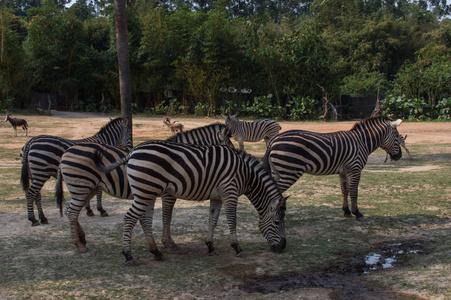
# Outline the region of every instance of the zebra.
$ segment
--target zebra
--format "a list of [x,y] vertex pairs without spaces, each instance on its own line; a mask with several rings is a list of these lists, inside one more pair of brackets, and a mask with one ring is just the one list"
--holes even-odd
[[[61,157],[65,151],[71,146],[85,142],[96,142],[106,144],[114,145],[130,149],[132,146],[131,135],[127,126],[128,121],[123,118],[115,118],[99,130],[98,133],[88,138],[77,140],[70,140],[60,137],[48,135],[42,135],[34,137],[27,142],[23,147],[21,153],[22,166],[21,181],[23,189],[26,193],[28,216],[28,220],[32,222],[32,226],[36,226],[42,224],[48,224],[48,220],[43,213],[41,202],[41,190],[46,181],[51,177],[56,177]],[[33,203],[34,201],[38,207],[40,223],[35,217]]]
[[267,119],[253,122],[249,122],[239,121],[235,115],[226,114],[221,116],[225,118],[225,125],[230,131],[235,140],[238,142],[240,151],[244,151],[244,141],[252,142],[256,142],[264,139],[267,146],[269,141],[269,140],[280,132],[281,127],[276,121]]
[[305,173],[315,175],[324,175],[339,174],[343,200],[344,217],[351,217],[351,212],[348,206],[348,193],[351,198],[351,210],[358,220],[363,220],[364,216],[359,212],[357,204],[358,188],[362,170],[366,163],[369,155],[379,147],[385,150],[393,160],[399,160],[402,155],[397,127],[401,124],[402,120],[393,121],[387,117],[372,117],[356,123],[351,130],[327,133],[320,133],[301,130],[292,130],[284,132],[272,138],[262,159],[262,163],[267,170],[272,172],[280,190],[284,192],[292,185]]
[[[102,151],[103,155],[102,159],[102,164],[106,165],[126,156],[128,152],[120,148],[108,145],[103,145],[96,143],[82,143],[68,148],[62,156],[57,177],[56,192],[56,197],[61,216],[63,197],[62,181],[64,181],[71,195],[71,200],[67,210],[67,213],[70,224],[73,244],[77,247],[77,252],[82,253],[86,252],[86,241],[85,234],[78,221],[78,217],[82,208],[96,193],[104,191],[108,194],[115,197],[125,199],[132,199],[132,196],[128,181],[124,164],[107,174],[99,171],[96,167],[93,159],[94,155],[97,151]],[[203,145],[225,145],[232,149],[234,148],[227,133],[224,137],[225,124],[214,124],[193,129],[173,136],[168,139],[170,141],[184,143]],[[164,202],[163,213],[163,233],[162,242],[166,248],[177,249],[178,247],[170,235],[170,226],[175,198],[173,201],[169,201]]]
[[247,196],[256,209],[259,215],[259,226],[260,230],[271,245],[271,250],[275,252],[282,252],[286,245],[284,226],[284,220],[286,200],[282,195],[273,179],[256,158],[243,152],[239,152],[226,146],[204,146],[184,144],[162,141],[149,141],[136,146],[126,157],[106,166],[100,164],[102,153],[98,152],[96,164],[103,172],[108,173],[126,162],[127,175],[134,199],[133,204],[124,217],[123,242],[123,253],[127,265],[135,265],[131,252],[131,234],[136,222],[140,220],[150,248],[150,252],[154,254],[156,260],[162,260],[163,256],[156,245],[152,232],[152,223],[153,211],[156,197],[161,196],[163,201],[173,201],[177,198],[196,201],[200,201],[210,199],[210,211],[208,232],[206,242],[209,254],[216,254],[213,244],[213,232],[217,223],[221,207],[224,202],[231,239],[231,245],[235,250],[237,256],[244,256],[243,251],[239,245],[236,234],[236,209],[239,196],[243,194]]

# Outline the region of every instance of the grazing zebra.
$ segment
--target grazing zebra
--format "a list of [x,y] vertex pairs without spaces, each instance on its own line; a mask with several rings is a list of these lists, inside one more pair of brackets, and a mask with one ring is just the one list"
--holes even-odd
[[292,185],[305,173],[315,175],[322,175],[339,174],[343,200],[342,208],[346,217],[351,217],[351,212],[348,206],[348,193],[351,198],[351,210],[358,220],[363,220],[363,215],[359,212],[357,204],[358,188],[362,170],[366,163],[369,155],[379,147],[385,150],[393,160],[399,160],[402,156],[397,128],[403,120],[392,121],[386,117],[377,117],[363,120],[355,124],[351,130],[328,133],[321,133],[299,130],[292,130],[284,132],[271,139],[262,161],[265,168],[273,173],[281,192],[285,191]]
[[[412,157],[409,150],[407,148],[405,144],[405,141],[407,137],[407,135],[404,136],[400,135],[399,138],[401,147],[405,149],[409,156],[409,159],[412,160]],[[384,163],[387,162],[389,156],[387,152],[386,157]]]
[[136,222],[140,220],[148,242],[150,250],[158,261],[164,258],[155,243],[152,232],[152,221],[155,199],[161,195],[163,202],[179,198],[188,200],[199,201],[210,199],[210,212],[208,233],[206,242],[210,254],[215,253],[213,245],[213,232],[218,221],[219,213],[224,202],[228,224],[231,236],[231,245],[239,256],[244,255],[236,237],[236,208],[239,196],[245,194],[254,206],[259,214],[259,228],[270,244],[273,251],[282,252],[286,245],[284,229],[285,200],[280,192],[271,176],[253,156],[238,152],[225,146],[203,146],[157,141],[150,141],[137,146],[124,158],[107,166],[103,166],[97,161],[96,165],[106,173],[125,163],[127,175],[134,199],[133,204],[124,217],[123,244],[123,253],[129,266],[135,264],[131,254],[131,234]]
[[229,129],[231,133],[234,138],[239,144],[240,151],[244,151],[244,141],[252,142],[256,142],[264,139],[267,146],[270,139],[274,136],[278,134],[281,129],[280,125],[276,121],[267,119],[253,122],[249,122],[239,121],[236,117],[236,115],[222,115],[225,119],[225,126]]
[[[124,199],[133,199],[128,182],[124,165],[119,166],[108,174],[103,173],[96,168],[93,158],[96,152],[100,151],[104,154],[102,158],[102,164],[107,165],[129,154],[122,149],[112,146],[95,143],[83,143],[71,147],[62,155],[57,178],[56,193],[56,199],[62,215],[63,190],[62,186],[63,179],[71,195],[71,200],[67,212],[72,234],[72,241],[76,246],[78,252],[82,253],[86,251],[86,241],[85,234],[78,221],[79,214],[84,205],[92,198],[97,191],[101,193],[103,191],[112,196]],[[214,124],[197,128],[186,132],[180,133],[168,139],[175,142],[203,145],[225,145],[233,149],[234,147],[228,136],[223,136],[225,125],[221,124]],[[163,233],[162,241],[165,247],[177,250],[177,246],[170,236],[170,225],[173,207],[175,203],[175,199],[171,199],[163,203]]]
[[[132,148],[131,136],[127,126],[127,120],[123,118],[115,118],[99,130],[99,132],[91,137],[80,140],[70,140],[59,137],[47,135],[36,136],[28,141],[21,150],[22,167],[21,182],[26,195],[28,215],[28,219],[32,222],[32,226],[36,226],[41,224],[48,224],[48,221],[43,212],[41,202],[41,190],[46,181],[51,177],[56,177],[61,157],[67,148],[74,145],[85,142],[94,142],[112,145],[127,148]],[[35,202],[39,212],[40,223],[35,217],[33,203]]]

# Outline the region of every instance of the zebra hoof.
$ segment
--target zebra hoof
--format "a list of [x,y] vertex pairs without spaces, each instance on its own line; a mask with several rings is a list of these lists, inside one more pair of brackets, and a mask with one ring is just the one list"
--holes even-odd
[[87,216],[92,217],[96,215],[91,211],[87,211]]
[[49,224],[48,220],[47,219],[43,219],[42,221],[42,218],[40,223],[43,224]]
[[365,217],[363,215],[359,217],[356,217],[356,220],[359,221],[365,221]]
[[84,247],[80,248],[78,248],[77,251],[77,253],[82,254],[87,253],[88,252],[88,248]]
[[218,256],[219,254],[215,249],[207,254],[210,256]]
[[106,211],[102,213],[101,212],[101,217],[108,217],[109,216],[107,212]]
[[42,224],[38,221],[32,223],[32,227],[38,226]]
[[245,258],[247,257],[247,254],[243,251],[239,252],[241,253],[236,254],[236,257]]
[[126,261],[125,264],[127,266],[137,266],[137,265],[133,259]]
[[162,253],[159,255],[155,255],[155,261],[164,261],[165,259]]

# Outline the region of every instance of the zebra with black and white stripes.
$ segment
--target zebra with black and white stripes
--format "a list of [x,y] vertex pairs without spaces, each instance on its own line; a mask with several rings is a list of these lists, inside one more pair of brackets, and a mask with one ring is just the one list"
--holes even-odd
[[[402,155],[397,127],[401,124],[402,120],[393,121],[386,117],[376,117],[362,120],[354,125],[351,130],[327,133],[320,133],[301,130],[292,130],[284,132],[271,139],[262,161],[265,168],[273,174],[282,193],[290,187],[305,173],[313,175],[324,175],[339,174],[343,200],[342,208],[346,217],[350,217],[352,212],[358,220],[363,220],[363,215],[359,212],[357,204],[358,188],[362,170],[366,163],[370,154],[380,147],[388,153],[393,160],[399,160]],[[351,198],[351,211],[348,205],[348,193]]]
[[[32,222],[32,226],[36,226],[42,224],[49,224],[42,209],[41,198],[41,190],[46,181],[52,177],[56,177],[58,172],[58,167],[63,153],[70,147],[74,145],[86,142],[93,142],[117,146],[130,149],[132,146],[131,135],[127,126],[127,120],[123,118],[115,118],[99,130],[99,132],[92,136],[81,140],[71,140],[60,137],[48,135],[37,136],[29,140],[23,147],[21,152],[22,166],[21,181],[23,189],[26,193],[28,215],[28,219]],[[35,203],[38,208],[40,223],[35,217],[33,203]]]
[[[94,160],[94,154],[98,151],[103,152],[102,161],[102,165],[108,165],[117,160],[126,156],[128,152],[117,147],[95,143],[83,143],[68,148],[61,158],[56,187],[56,199],[62,215],[63,190],[62,186],[63,179],[71,195],[71,200],[68,206],[67,213],[71,229],[72,240],[78,252],[82,253],[86,251],[86,239],[85,234],[78,221],[79,214],[84,205],[98,192],[104,191],[108,194],[115,197],[125,199],[133,199],[126,174],[125,166],[123,165],[106,174],[97,169]],[[229,134],[224,135],[225,125],[221,124],[212,124],[181,133],[168,139],[169,141],[202,145],[224,145],[233,149],[234,147],[230,140]],[[162,241],[165,247],[174,249],[178,248],[170,234],[170,226],[175,199],[168,200],[163,203],[163,232]]]
[[228,115],[222,115],[225,119],[225,124],[228,129],[235,140],[238,142],[240,151],[244,151],[244,141],[251,142],[256,142],[264,139],[267,146],[269,141],[269,140],[280,132],[281,127],[276,121],[267,119],[250,122],[239,121],[235,115],[226,114]]
[[124,217],[123,244],[123,253],[128,265],[135,265],[131,252],[131,232],[139,219],[141,223],[151,251],[157,260],[164,259],[155,242],[152,232],[152,221],[155,199],[161,195],[163,202],[178,198],[187,200],[200,201],[210,199],[210,212],[208,233],[206,242],[210,253],[214,253],[213,240],[213,232],[216,226],[222,204],[224,204],[231,237],[231,245],[239,256],[244,254],[238,242],[236,232],[236,209],[239,196],[243,194],[247,196],[258,212],[260,230],[271,245],[271,249],[276,252],[282,252],[286,245],[284,228],[285,200],[281,194],[270,174],[265,170],[258,160],[249,154],[239,153],[235,150],[225,146],[201,146],[159,141],[153,141],[139,144],[124,158],[107,166],[98,165],[106,174],[125,163],[127,175],[134,199],[133,204]]

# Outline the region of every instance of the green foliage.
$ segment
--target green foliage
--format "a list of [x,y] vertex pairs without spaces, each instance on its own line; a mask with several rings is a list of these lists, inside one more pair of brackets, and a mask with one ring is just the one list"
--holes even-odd
[[444,98],[438,102],[436,107],[438,111],[438,114],[437,119],[442,120],[451,120],[451,97],[449,98]]
[[408,98],[422,98],[427,99],[429,105],[434,106],[440,98],[442,94],[448,93],[451,89],[451,50],[442,45],[429,44],[424,48],[417,52],[417,57],[414,63],[407,62],[398,73],[394,81],[393,94],[401,95],[405,94]]
[[388,82],[386,79],[384,74],[377,72],[372,72],[370,73],[362,73],[354,74],[344,77],[342,83],[341,90],[341,94],[354,96],[358,96],[369,92],[377,95],[379,91],[383,92],[388,90]]
[[208,116],[208,114],[210,110],[210,106],[209,104],[205,104],[198,102],[194,109],[195,113],[195,116],[202,117]]
[[287,109],[290,110],[290,116],[291,120],[296,121],[309,120],[313,120],[318,119],[321,113],[321,102],[309,97],[294,96],[287,106]]
[[[306,99],[321,99],[326,92],[332,104],[339,98],[341,93],[355,95],[381,92],[398,96],[405,95],[409,99],[425,99],[427,105],[423,105],[421,100],[408,102],[404,115],[438,117],[437,105],[443,94],[449,93],[451,84],[451,23],[448,18],[449,7],[438,1],[378,1],[354,1],[336,0],[314,1],[265,1],[237,2],[225,1],[139,1],[127,8],[131,81],[133,98],[136,111],[144,111],[148,103],[168,102],[163,92],[170,89],[184,103],[168,103],[168,111],[175,114],[193,112],[198,102],[209,106],[208,114],[238,111],[243,115],[256,118],[315,118],[318,113],[305,106]],[[13,99],[13,108],[30,105],[30,92],[37,91],[64,94],[67,109],[99,109],[98,104],[86,105],[107,98],[115,109],[119,109],[119,80],[113,6],[105,1],[86,2],[79,0],[68,9],[63,4],[67,1],[6,2],[4,56],[0,64],[0,105],[5,106],[6,99]],[[220,91],[252,89],[252,100],[244,104],[238,96]],[[161,114],[162,107],[151,108]],[[301,100],[291,99],[291,95],[297,95]],[[225,100],[233,102],[222,107]]]
[[440,120],[450,120],[451,108],[451,98],[444,98],[441,100],[434,106],[429,105],[423,98],[417,98],[411,99],[404,96],[400,96],[388,95],[385,99],[380,102],[383,108],[383,114],[390,115],[394,118],[405,118],[415,120],[439,119]]

